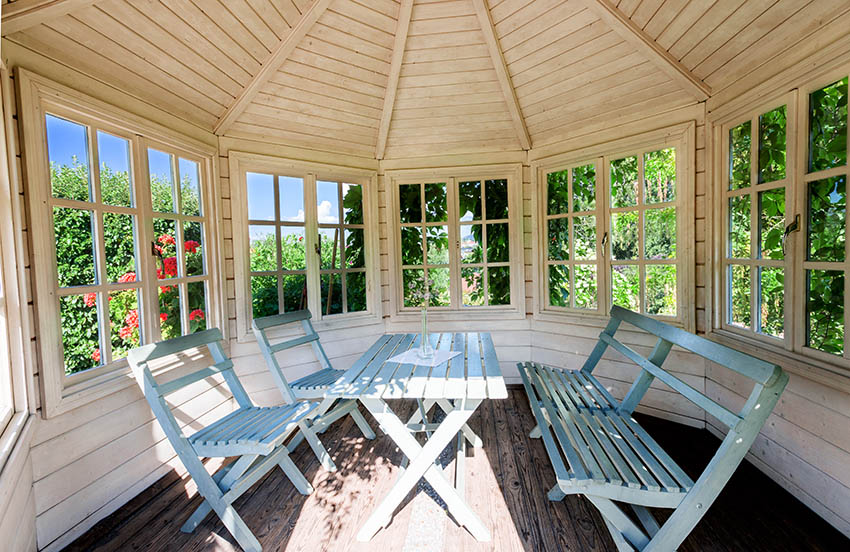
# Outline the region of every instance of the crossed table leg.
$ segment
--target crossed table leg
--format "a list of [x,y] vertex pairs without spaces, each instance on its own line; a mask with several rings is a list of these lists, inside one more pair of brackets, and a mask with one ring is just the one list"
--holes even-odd
[[369,541],[391,516],[400,503],[421,478],[425,478],[437,494],[442,498],[453,517],[479,541],[490,541],[490,533],[446,478],[442,469],[436,462],[440,453],[465,425],[468,420],[482,401],[478,399],[457,399],[455,406],[448,411],[446,416],[423,446],[419,444],[407,427],[383,400],[375,398],[367,398],[361,397],[361,401],[380,425],[410,461],[409,465],[390,491],[367,520],[357,535],[357,539],[362,542]]

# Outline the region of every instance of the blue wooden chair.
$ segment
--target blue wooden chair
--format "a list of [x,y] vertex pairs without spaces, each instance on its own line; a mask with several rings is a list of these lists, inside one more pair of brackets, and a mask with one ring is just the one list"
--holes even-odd
[[[274,379],[286,403],[291,404],[306,400],[321,400],[313,426],[319,433],[324,432],[330,424],[346,415],[350,415],[364,436],[369,439],[375,439],[375,434],[358,409],[357,400],[338,401],[324,398],[324,392],[345,372],[333,368],[310,321],[312,315],[308,309],[255,319],[251,325],[262,353]],[[310,343],[321,365],[319,370],[289,384],[274,354],[306,343]],[[305,335],[271,344],[268,332],[300,321]],[[297,435],[289,445],[291,452],[298,444],[303,436]]]
[[[182,532],[192,532],[212,509],[245,551],[261,551],[261,545],[232,506],[233,502],[275,466],[279,466],[301,494],[310,494],[313,488],[289,457],[285,440],[298,429],[327,469],[334,469],[329,456],[307,421],[317,413],[317,403],[305,402],[274,407],[255,407],[235,375],[232,361],[226,358],[220,344],[222,337],[220,330],[210,329],[198,333],[140,347],[129,352],[128,359],[136,380],[173,448],[195,482],[204,501],[181,527]],[[187,437],[183,432],[164,397],[186,386],[217,374],[222,376],[238,405],[237,409]],[[156,383],[148,362],[207,346],[215,364],[164,383]],[[208,473],[200,459],[205,457],[238,457],[235,461],[212,475]]]

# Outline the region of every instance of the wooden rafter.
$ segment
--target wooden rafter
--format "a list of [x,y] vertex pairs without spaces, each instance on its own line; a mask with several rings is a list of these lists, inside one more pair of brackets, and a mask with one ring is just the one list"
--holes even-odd
[[581,0],[588,8],[625,41],[631,45],[662,71],[669,75],[675,82],[700,101],[706,100],[711,94],[711,87],[697,77],[665,49],[656,42],[629,18],[616,8],[610,0]]
[[498,41],[488,5],[486,0],[472,0],[491,59],[513,123],[522,149],[531,149],[531,141],[509,73]]
[[379,127],[376,148],[376,158],[380,160],[384,155],[399,79],[412,11],[413,0],[402,0],[399,13],[387,86]]
[[214,132],[219,135],[224,134],[253,100],[262,87],[271,79],[275,72],[279,69],[330,4],[332,0],[314,0],[313,4],[303,13],[300,20],[291,29],[289,33],[267,57],[263,62],[259,71],[244,88],[218,120],[214,127]]
[[96,0],[19,0],[2,6],[2,21],[0,21],[0,32],[4,36],[19,32],[94,4]]

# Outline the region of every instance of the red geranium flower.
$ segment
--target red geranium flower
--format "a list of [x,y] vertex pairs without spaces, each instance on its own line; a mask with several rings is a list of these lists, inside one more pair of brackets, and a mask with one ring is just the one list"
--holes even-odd
[[189,315],[190,320],[203,320],[204,318],[204,311],[200,309],[194,309]]
[[164,251],[162,247],[158,245],[154,244],[154,247],[157,252],[161,255],[165,252]]
[[119,331],[119,335],[122,339],[127,340],[129,340],[132,336],[133,332],[133,328],[132,328],[128,326],[123,326]]
[[160,293],[166,293],[170,292],[173,288],[172,286],[160,286]]
[[136,273],[134,272],[128,272],[118,278],[118,282],[120,283],[135,282],[136,280]]
[[172,245],[177,243],[174,237],[170,235],[167,234],[163,234],[165,235],[160,236],[158,240],[160,243],[164,244],[168,244]]
[[138,315],[138,311],[135,309],[129,310],[125,318],[125,322],[127,326],[131,329],[139,327]]
[[197,249],[200,245],[200,243],[196,241],[192,240],[188,240],[184,242],[184,244],[185,250],[189,253],[196,253]]
[[161,313],[160,316],[161,322],[165,322],[167,319],[168,318],[168,314],[166,313]]
[[92,358],[95,362],[99,363],[101,359],[101,356],[99,348],[96,348],[92,354]]
[[91,293],[85,294],[84,298],[84,302],[87,307],[92,307],[95,305],[96,299],[96,293],[92,292],[94,293]]
[[176,257],[168,257],[163,260],[164,266],[164,271],[166,275],[171,276],[177,276],[177,262]]

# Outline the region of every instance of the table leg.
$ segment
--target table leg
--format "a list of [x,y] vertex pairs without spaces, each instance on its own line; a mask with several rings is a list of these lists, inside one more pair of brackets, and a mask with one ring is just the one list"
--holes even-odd
[[[480,437],[475,434],[467,424],[464,424],[461,429],[462,432],[471,445],[476,448],[483,446],[483,442]],[[449,400],[445,399],[438,399],[436,402],[439,407],[447,414],[455,408]]]
[[424,446],[420,445],[404,424],[382,399],[361,398],[361,401],[407,457],[411,459],[410,464],[406,470],[359,531],[357,539],[362,542],[370,540],[392,514],[404,498],[423,476],[446,504],[449,511],[458,522],[469,530],[478,541],[490,541],[490,533],[446,478],[443,471],[435,462],[440,453],[465,424],[480,403],[480,399],[460,401],[460,405],[452,409]]

